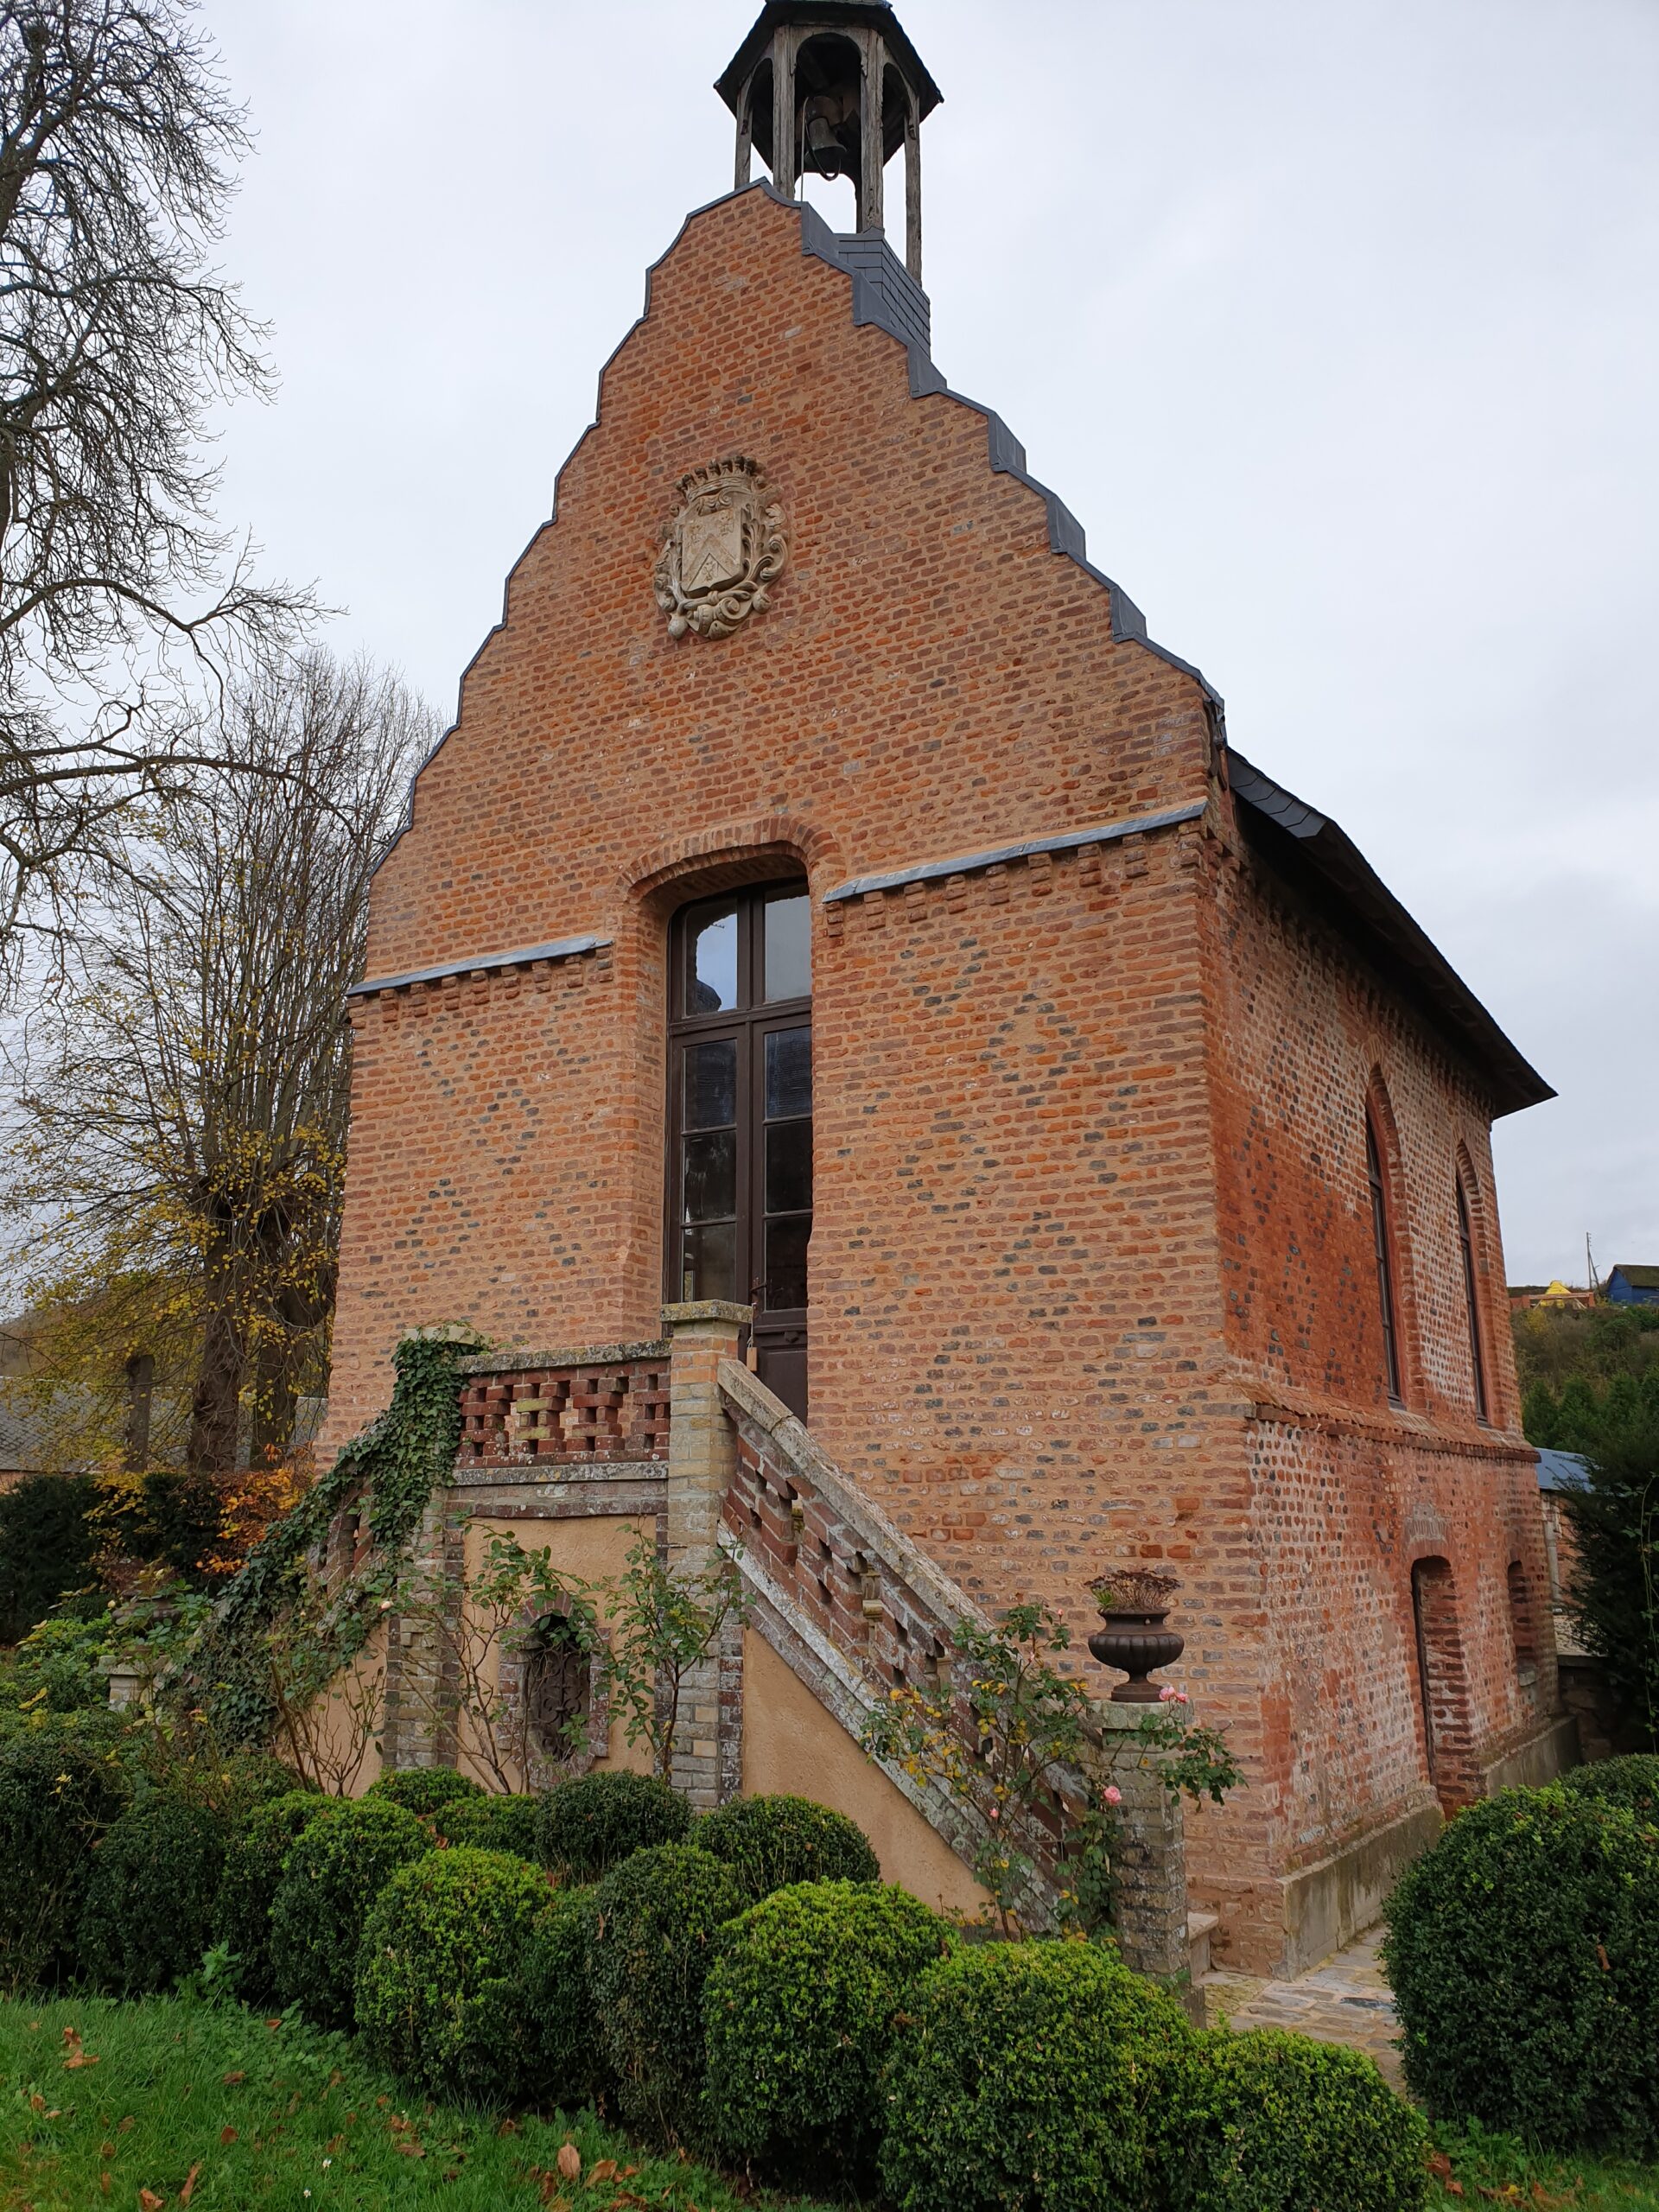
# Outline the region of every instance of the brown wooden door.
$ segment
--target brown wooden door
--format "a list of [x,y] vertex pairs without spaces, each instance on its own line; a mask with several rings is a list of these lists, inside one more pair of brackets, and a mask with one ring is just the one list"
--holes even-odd
[[667,1255],[668,1294],[674,1300],[726,1299],[755,1306],[752,1340],[760,1378],[804,1420],[807,1411],[808,1256],[812,1218],[812,1078],[809,896],[804,884],[760,885],[689,907],[676,917],[671,937]]

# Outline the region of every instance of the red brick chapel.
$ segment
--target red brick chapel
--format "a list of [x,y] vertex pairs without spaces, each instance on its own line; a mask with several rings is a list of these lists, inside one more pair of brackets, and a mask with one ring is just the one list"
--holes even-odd
[[[338,1441],[386,1402],[393,1345],[410,1328],[463,1320],[487,1334],[461,1450],[477,1511],[602,1564],[620,1529],[672,1516],[675,1460],[724,1423],[703,1523],[748,1537],[760,1609],[700,1712],[701,1797],[787,1785],[865,1806],[854,1721],[871,1677],[902,1670],[955,1604],[1045,1599],[1086,1631],[1091,1578],[1127,1562],[1168,1569],[1193,1711],[1227,1729],[1249,1783],[1186,1830],[1191,1901],[1219,1916],[1222,1956],[1259,1969],[1307,1964],[1359,1929],[1449,1807],[1564,1761],[1534,1458],[1521,1433],[1489,1130],[1550,1092],[1338,826],[1228,745],[1219,698],[1194,665],[1159,645],[998,416],[952,391],[932,359],[921,269],[920,131],[940,92],[883,0],[771,0],[718,86],[738,123],[736,189],[692,213],[649,277],[645,311],[601,372],[597,418],[559,474],[556,510],[521,556],[374,890],[366,977],[352,995],[357,1055],[330,1427]],[[899,1802],[873,1821],[889,1870],[950,1893],[929,1808]],[[854,178],[858,227],[839,237],[795,194],[806,170]]]

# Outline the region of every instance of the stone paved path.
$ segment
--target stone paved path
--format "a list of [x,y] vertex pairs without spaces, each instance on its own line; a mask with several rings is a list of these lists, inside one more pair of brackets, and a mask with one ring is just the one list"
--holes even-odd
[[1277,2026],[1367,2051],[1395,2086],[1403,2086],[1398,2053],[1393,2043],[1398,2030],[1391,1993],[1376,1954],[1382,1931],[1374,1930],[1306,1974],[1287,1981],[1267,1980],[1219,1969],[1211,1970],[1204,1982],[1208,2022],[1212,2027],[1226,2021],[1236,2028]]

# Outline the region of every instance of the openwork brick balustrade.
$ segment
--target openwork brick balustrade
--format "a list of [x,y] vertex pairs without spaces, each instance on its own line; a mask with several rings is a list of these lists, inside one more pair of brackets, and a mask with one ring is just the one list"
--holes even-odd
[[668,1456],[671,1413],[669,1350],[665,1344],[628,1348],[613,1357],[529,1357],[519,1363],[483,1363],[463,1382],[458,1466],[566,1466],[587,1463],[666,1461]]

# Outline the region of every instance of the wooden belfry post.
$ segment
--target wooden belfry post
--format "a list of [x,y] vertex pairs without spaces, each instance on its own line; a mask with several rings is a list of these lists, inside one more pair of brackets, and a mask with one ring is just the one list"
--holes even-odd
[[943,98],[886,0],[770,0],[716,87],[737,119],[734,181],[740,190],[751,181],[753,153],[760,151],[779,190],[793,198],[804,174],[849,176],[855,185],[859,233],[885,233],[885,168],[902,147],[907,170],[906,261],[912,276],[921,282],[920,124]]

